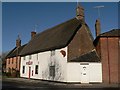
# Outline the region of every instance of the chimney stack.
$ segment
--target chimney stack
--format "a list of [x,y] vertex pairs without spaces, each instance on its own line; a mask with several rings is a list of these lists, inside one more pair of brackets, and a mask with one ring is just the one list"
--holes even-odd
[[76,10],[76,18],[82,22],[84,23],[85,21],[84,12],[84,8],[80,5],[78,3]]
[[101,28],[100,21],[101,20],[97,19],[95,25],[96,37],[101,33]]
[[31,33],[31,39],[33,39],[36,34],[35,30],[34,32],[33,30]]
[[19,34],[18,37],[16,41],[16,46],[18,49],[21,45],[21,42]]

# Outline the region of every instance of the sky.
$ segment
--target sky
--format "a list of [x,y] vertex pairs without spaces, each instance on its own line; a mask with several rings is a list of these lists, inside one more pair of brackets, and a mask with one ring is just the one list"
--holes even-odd
[[[2,51],[4,52],[12,50],[15,46],[16,44],[16,40],[19,33],[22,43],[22,45],[28,43],[31,38],[31,31],[35,31],[38,33],[39,33],[46,30],[46,29],[51,28],[59,24],[75,17],[76,17],[76,7],[77,3],[75,2],[15,2],[3,2],[2,5]],[[98,17],[98,14],[97,9],[93,8],[96,6],[100,6],[101,5],[105,7],[103,8],[101,8],[100,11],[101,30],[101,33],[109,31],[113,29],[117,29],[118,27],[118,3],[116,2],[81,2],[82,7],[84,7],[85,16],[85,20],[89,27],[95,39],[95,22]]]

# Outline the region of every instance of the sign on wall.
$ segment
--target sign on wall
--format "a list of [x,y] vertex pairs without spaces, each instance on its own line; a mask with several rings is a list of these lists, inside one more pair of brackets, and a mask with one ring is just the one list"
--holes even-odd
[[28,61],[27,63],[26,61],[26,65],[32,65],[34,63],[32,61]]

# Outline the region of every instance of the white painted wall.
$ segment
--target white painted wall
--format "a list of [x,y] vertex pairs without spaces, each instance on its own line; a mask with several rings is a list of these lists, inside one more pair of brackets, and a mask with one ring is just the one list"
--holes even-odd
[[[51,55],[51,51],[49,51],[38,53],[38,61],[37,58],[37,54],[32,54],[32,58],[33,59],[29,60],[29,55],[26,56],[26,60],[23,59],[23,57],[21,57],[21,63],[20,72],[20,76],[23,77],[28,78],[29,76],[29,67],[31,67],[31,76],[30,78],[38,79],[49,80],[55,81],[68,82],[79,82],[83,83],[84,81],[82,80],[84,80],[82,76],[83,70],[84,63],[78,62],[67,62],[67,47],[64,48],[55,50],[55,54],[52,58]],[[102,68],[101,63],[90,63],[88,62],[89,65],[87,67],[87,74],[88,78],[87,76],[88,83],[91,82],[102,82]],[[49,69],[50,65],[55,65],[55,75],[54,79],[50,77],[49,73]],[[35,74],[35,65],[39,65],[39,67],[38,74]],[[66,55],[64,58],[63,55],[59,52],[62,50],[66,51]],[[26,65],[26,61],[27,63],[28,61],[32,61],[34,63],[31,65]],[[23,66],[25,66],[25,73],[23,74],[22,72]],[[33,77],[32,74],[32,69],[33,71]]]
[[[66,72],[67,68],[66,70],[67,62],[67,47],[64,48],[55,50],[55,56],[52,57],[53,59],[52,61],[51,59],[51,51],[41,52],[43,53],[38,53],[38,61],[37,58],[37,54],[32,54],[32,58],[33,59],[29,60],[29,55],[25,56],[26,57],[25,61],[23,57],[21,57],[21,63],[20,72],[20,76],[23,77],[28,78],[29,76],[29,67],[31,67],[31,76],[32,74],[32,69],[33,71],[33,76],[29,77],[32,78],[37,79],[52,80],[54,79],[50,77],[49,74],[49,67],[51,64],[51,62],[54,62],[55,66],[55,72],[56,70],[55,74],[54,81],[60,81],[65,82],[66,80]],[[35,65],[39,65],[39,70],[38,74],[35,74]],[[66,51],[66,55],[64,58],[63,55],[59,52],[62,50]],[[28,61],[32,61],[34,63],[31,65],[26,65],[26,61],[27,63]],[[23,75],[22,71],[24,65],[25,67],[25,72]]]
[[74,62],[70,62],[72,63],[67,63],[67,82],[80,82],[81,80],[80,76],[81,72],[80,71],[80,63]]
[[89,77],[90,82],[95,83],[93,82],[97,82],[102,83],[102,64],[100,63],[90,63],[89,65],[90,71],[89,69],[90,75],[90,79]]
[[[79,63],[77,62],[75,63],[68,63],[67,66],[67,82],[78,82],[82,83],[83,78],[82,77],[82,72],[83,74],[82,70],[82,66],[83,65],[84,67],[84,62],[83,64],[81,65],[80,61]],[[88,71],[87,69],[89,84],[90,82],[93,83],[97,83],[97,82],[101,83],[102,81],[102,67],[101,63],[97,63],[93,62],[95,63],[91,63],[87,62],[90,64],[86,67],[88,67]]]

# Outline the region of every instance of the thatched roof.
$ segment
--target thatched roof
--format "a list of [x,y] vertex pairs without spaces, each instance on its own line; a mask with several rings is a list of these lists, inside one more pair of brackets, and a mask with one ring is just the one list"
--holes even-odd
[[[23,49],[20,53],[19,55],[22,56],[33,54],[46,51],[49,51],[62,48],[66,47],[73,39],[76,34],[78,30],[80,30],[83,24],[86,26],[84,27],[88,30],[85,31],[89,37],[88,39],[90,39],[88,44],[91,44],[92,46],[90,50],[87,51],[90,51],[85,53],[87,54],[81,55],[73,60],[74,62],[74,60],[79,61],[93,61],[95,62],[100,60],[98,56],[97,55],[96,51],[92,51],[94,46],[93,43],[93,38],[91,33],[87,25],[88,24],[82,23],[81,22],[81,21],[76,18],[72,18],[74,19],[71,19],[67,21],[52,28],[46,30],[40,33],[39,33],[31,39],[28,43]],[[83,34],[85,34],[84,32]],[[82,40],[82,37],[81,38]]]
[[71,40],[74,36],[75,34],[81,26],[81,22],[75,18],[74,18],[70,20],[58,25],[54,27],[44,31],[45,32],[39,33],[31,40],[30,41],[21,52],[20,54],[21,56],[29,54],[31,54],[39,52],[47,51],[57,49],[62,48],[68,45]]
[[15,57],[20,54],[20,53],[22,50],[26,45],[27,44],[23,45],[18,48],[16,47],[9,52],[6,57],[6,58],[10,58]]

